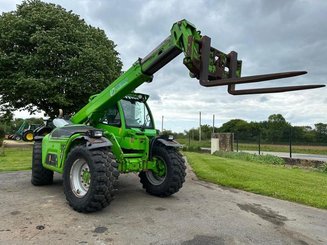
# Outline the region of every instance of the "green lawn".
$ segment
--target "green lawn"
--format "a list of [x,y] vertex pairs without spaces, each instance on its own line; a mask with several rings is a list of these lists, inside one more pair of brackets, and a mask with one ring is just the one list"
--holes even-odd
[[25,148],[21,147],[19,148],[4,148],[4,156],[0,155],[0,172],[3,171],[9,171],[26,170],[31,169],[32,153],[32,149],[31,147]]
[[[318,154],[327,155],[327,146],[315,146],[297,145],[293,145],[292,148],[292,152],[295,153],[314,154]],[[189,147],[189,144],[192,151],[195,150],[199,149],[199,147],[210,147],[212,141],[208,140],[202,140],[201,142],[193,140],[189,141],[188,139],[176,139],[179,143],[183,144],[185,147]],[[279,144],[274,145],[270,144],[261,144],[261,151],[282,152],[289,152],[289,145],[283,145]],[[239,143],[239,150],[245,150],[258,151],[258,144]],[[236,150],[236,142],[234,145],[234,150]]]
[[303,169],[293,168],[289,168],[282,166],[276,165],[255,163],[236,159],[229,159],[211,155],[189,152],[184,152],[195,173],[200,179],[225,186],[237,188],[255,193],[296,202],[320,208],[327,208],[327,174]]

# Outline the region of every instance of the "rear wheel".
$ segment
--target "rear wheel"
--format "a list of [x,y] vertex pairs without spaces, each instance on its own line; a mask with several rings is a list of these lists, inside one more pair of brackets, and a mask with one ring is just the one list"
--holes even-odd
[[186,173],[186,169],[185,162],[180,153],[174,148],[159,145],[153,149],[153,156],[157,161],[157,169],[156,173],[150,170],[146,171],[139,172],[140,181],[142,184],[144,189],[150,194],[157,196],[164,197],[169,196],[179,191],[183,184],[185,180]]
[[42,166],[42,142],[40,141],[35,141],[34,143],[33,150],[32,169],[32,176],[31,183],[36,186],[47,185],[52,184],[53,182],[53,171],[46,169]]
[[70,152],[65,163],[63,178],[64,190],[69,205],[75,210],[81,212],[92,212],[100,210],[109,205],[113,198],[113,195],[117,185],[117,181],[119,174],[117,169],[118,165],[114,158],[113,154],[106,149],[89,150],[83,146],[76,146]]
[[22,137],[23,141],[32,142],[34,139],[34,134],[33,130],[27,130],[23,133]]

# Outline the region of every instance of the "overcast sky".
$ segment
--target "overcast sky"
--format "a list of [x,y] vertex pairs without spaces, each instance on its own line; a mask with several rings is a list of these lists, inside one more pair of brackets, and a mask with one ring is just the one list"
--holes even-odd
[[[290,78],[257,84],[255,87],[321,83],[327,85],[327,68],[326,64],[327,44],[327,0],[278,0],[270,1],[248,0],[237,1],[203,0],[176,0],[154,1],[136,0],[132,1],[116,0],[76,0],[72,1],[58,0],[51,1],[81,16],[87,23],[105,30],[107,36],[117,44],[117,48],[126,71],[139,57],[144,57],[163,40],[167,37],[173,23],[184,18],[193,23],[203,34],[211,37],[213,46],[226,53],[234,50],[238,52],[238,57],[243,60],[242,76],[296,70],[306,70],[309,74],[296,78]],[[176,131],[180,131],[198,126],[198,115],[201,110],[203,124],[212,124],[212,115],[215,114],[216,120],[215,124],[219,126],[230,119],[239,118],[251,121],[259,121],[266,120],[270,114],[279,113],[294,125],[312,125],[318,122],[327,123],[327,88],[278,94],[234,96],[228,94],[225,87],[207,88],[200,86],[197,80],[189,77],[187,68],[182,64],[182,54],[155,75],[153,83],[140,86],[137,91],[150,94],[149,102],[155,119],[157,128],[161,129],[161,117],[164,116],[164,128]],[[0,0],[0,12],[13,11],[21,1],[13,0]],[[15,116],[28,116],[28,114],[20,112]]]

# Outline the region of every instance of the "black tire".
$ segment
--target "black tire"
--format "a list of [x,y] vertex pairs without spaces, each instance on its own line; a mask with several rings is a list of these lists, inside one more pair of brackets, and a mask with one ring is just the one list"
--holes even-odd
[[[70,152],[65,163],[63,178],[64,192],[69,205],[76,211],[85,213],[98,211],[108,206],[113,199],[115,190],[117,186],[119,173],[117,169],[118,165],[114,158],[114,156],[109,150],[104,148],[92,150],[88,150],[83,146],[75,146]],[[82,167],[87,163],[87,170],[90,175],[87,189],[79,190],[79,189],[75,190],[76,184],[70,172],[75,173],[75,168],[79,161],[84,161],[82,166],[77,176],[81,176],[79,184],[83,185],[85,184],[82,180]],[[86,193],[81,196],[81,192]],[[82,185],[80,189],[85,188]]]
[[185,181],[186,169],[185,162],[178,150],[174,148],[168,147],[161,145],[157,145],[153,150],[153,156],[159,158],[165,162],[166,168],[166,174],[162,183],[158,182],[159,183],[154,183],[154,182],[150,176],[156,175],[149,170],[147,174],[146,170],[139,173],[140,181],[143,187],[149,194],[162,197],[166,197],[171,195],[179,191]]
[[21,137],[19,136],[14,136],[13,139],[17,141],[20,141],[21,139]]
[[28,130],[24,131],[24,132],[22,136],[23,141],[30,142],[32,142],[34,139],[34,134],[33,130]]
[[32,176],[31,183],[36,186],[49,185],[53,183],[53,171],[46,169],[42,166],[42,142],[37,140],[34,144],[33,149],[32,168]]

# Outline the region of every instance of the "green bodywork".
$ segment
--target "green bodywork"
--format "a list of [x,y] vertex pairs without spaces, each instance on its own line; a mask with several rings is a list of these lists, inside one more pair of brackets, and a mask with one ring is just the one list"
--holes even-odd
[[[157,136],[157,131],[154,126],[152,115],[150,113],[151,128],[138,128],[128,127],[122,105],[120,100],[116,104],[118,109],[120,118],[120,125],[109,125],[100,120],[94,127],[103,131],[105,136],[112,144],[111,149],[119,164],[118,168],[120,172],[138,172],[142,170],[151,170],[160,176],[164,174],[162,170],[165,167],[155,157],[149,160],[150,148],[150,140]],[[63,128],[57,128],[49,134],[44,137],[42,143],[42,163],[45,168],[61,173],[63,173],[64,164],[68,154],[72,148],[77,142],[81,143],[80,138],[84,136],[84,133],[77,133],[70,136],[65,136],[55,137],[55,131]],[[130,94],[127,98],[138,97],[147,98],[148,96],[141,94]],[[72,127],[80,127],[84,124],[75,124],[68,126]],[[143,101],[135,100],[145,105],[147,109],[146,101],[142,100]]]
[[[72,123],[78,127],[82,125],[89,125],[95,128],[103,130],[105,136],[112,144],[111,149],[119,164],[118,168],[120,172],[138,172],[144,170],[151,170],[159,176],[165,175],[165,166],[160,159],[150,158],[150,143],[152,139],[159,135],[154,125],[152,116],[146,102],[148,96],[137,94],[131,94],[137,87],[146,82],[151,82],[153,78],[153,74],[172,60],[182,52],[185,56],[183,62],[186,67],[193,73],[195,64],[199,63],[201,59],[201,50],[200,43],[202,36],[190,22],[183,20],[173,24],[170,35],[160,45],[144,58],[138,60],[125,72],[100,93],[91,97],[89,103],[74,115],[70,119]],[[69,136],[53,137],[53,131],[42,139],[42,163],[45,168],[61,173],[63,172],[64,164],[68,154],[74,145],[81,143],[80,138],[85,134],[77,133]],[[126,112],[121,104],[126,100],[132,99],[144,104],[148,111],[148,119],[151,123],[146,127],[130,127],[126,122]],[[114,125],[104,123],[104,119],[107,114],[109,109],[115,107],[118,109],[120,117],[120,124]],[[212,50],[209,57],[208,71],[214,73],[217,68],[215,55]],[[223,53],[219,53],[220,62],[227,62],[228,56]],[[241,72],[241,61],[238,62],[236,75],[239,77]],[[221,78],[228,77],[228,71],[223,71]],[[143,98],[138,101],[138,97]],[[83,178],[87,179],[86,174]]]

